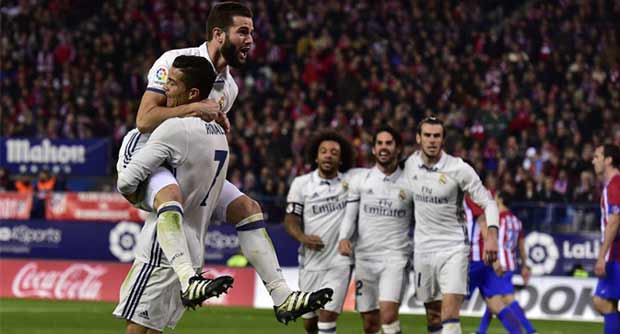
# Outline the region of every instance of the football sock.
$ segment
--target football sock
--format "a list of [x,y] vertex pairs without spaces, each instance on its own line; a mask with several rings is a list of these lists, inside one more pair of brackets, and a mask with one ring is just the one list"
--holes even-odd
[[443,321],[442,322],[442,327],[443,325],[442,334],[462,334],[462,332],[459,319],[448,319]]
[[321,334],[332,334],[336,333],[336,322],[323,322],[319,321],[318,324],[318,333]]
[[521,326],[518,317],[514,314],[509,306],[505,306],[497,315],[498,319],[502,324],[508,331],[508,333],[513,334],[521,334]]
[[443,329],[443,327],[441,326],[427,326],[428,334],[441,334]]
[[612,312],[612,313],[603,314],[604,320],[604,334],[615,334],[620,333],[620,313],[616,312]]
[[382,325],[383,333],[386,334],[401,334],[401,331],[399,319],[389,324],[386,324]]
[[282,273],[272,242],[266,230],[262,213],[258,213],[245,218],[235,226],[237,231],[241,250],[243,254],[253,266],[264,283],[276,306],[281,305],[286,299],[292,291],[284,279]]
[[516,315],[520,322],[522,326],[526,329],[527,333],[535,333],[536,331],[532,324],[531,323],[527,318],[523,310],[520,306],[518,302],[515,300],[509,306],[514,314]]
[[487,307],[481,319],[478,329],[476,333],[481,334],[486,334],[487,331],[489,326],[492,319],[492,314],[488,308],[489,307]]
[[156,230],[157,240],[164,254],[178,277],[181,284],[182,291],[185,291],[189,285],[189,279],[196,274],[190,258],[187,240],[183,228],[183,210],[182,206],[179,202],[171,201],[162,204],[157,211],[157,221]]

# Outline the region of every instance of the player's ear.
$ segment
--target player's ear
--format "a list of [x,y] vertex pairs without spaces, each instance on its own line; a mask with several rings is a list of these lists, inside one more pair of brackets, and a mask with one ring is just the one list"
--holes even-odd
[[419,144],[421,143],[421,138],[420,134],[416,134],[416,143]]
[[189,91],[188,98],[190,101],[193,100],[198,100],[200,97],[200,92],[198,88],[191,88]]
[[212,35],[213,39],[216,43],[223,44],[225,39],[225,33],[221,28],[217,27],[214,27],[212,31]]

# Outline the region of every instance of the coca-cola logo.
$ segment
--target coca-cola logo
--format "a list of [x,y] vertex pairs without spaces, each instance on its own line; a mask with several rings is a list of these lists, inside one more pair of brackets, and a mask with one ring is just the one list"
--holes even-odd
[[12,292],[17,297],[31,297],[61,299],[99,300],[101,290],[103,283],[101,278],[108,270],[104,267],[99,265],[77,264],[73,264],[62,270],[51,270],[39,269],[37,264],[32,262],[23,266],[16,275],[12,284]]

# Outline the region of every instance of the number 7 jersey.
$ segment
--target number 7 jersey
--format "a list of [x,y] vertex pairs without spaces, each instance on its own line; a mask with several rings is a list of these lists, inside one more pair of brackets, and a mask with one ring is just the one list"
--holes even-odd
[[[119,173],[119,188],[126,187],[134,189],[149,177],[155,170],[163,165],[172,170],[183,195],[184,220],[183,224],[193,267],[201,267],[204,262],[205,243],[208,226],[217,203],[226,176],[229,149],[225,134],[222,128],[214,122],[207,123],[198,118],[173,118],[167,120],[157,127],[146,143],[134,156],[129,159]],[[147,217],[136,246],[136,259],[154,266],[169,266],[158,244],[156,234],[157,215],[151,211]],[[122,146],[131,151],[131,139]]]

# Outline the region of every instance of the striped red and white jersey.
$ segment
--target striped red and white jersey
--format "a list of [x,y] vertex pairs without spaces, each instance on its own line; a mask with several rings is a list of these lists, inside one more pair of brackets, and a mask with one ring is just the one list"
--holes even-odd
[[[603,192],[601,198],[601,240],[604,239],[605,232],[608,221],[610,215],[620,215],[620,175],[616,174],[609,180],[603,189]],[[620,228],[611,243],[611,244],[605,258],[607,262],[620,261]]]
[[484,261],[482,256],[484,249],[484,238],[482,238],[480,226],[476,222],[478,217],[484,213],[483,209],[481,208],[468,197],[470,196],[466,196],[463,202],[468,226],[468,230],[471,250],[470,255],[470,261]]
[[500,212],[500,220],[498,236],[498,258],[502,267],[506,271],[515,271],[518,265],[517,260],[518,243],[520,238],[523,238],[522,222],[508,210]]

